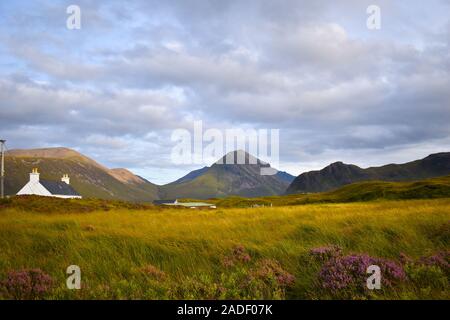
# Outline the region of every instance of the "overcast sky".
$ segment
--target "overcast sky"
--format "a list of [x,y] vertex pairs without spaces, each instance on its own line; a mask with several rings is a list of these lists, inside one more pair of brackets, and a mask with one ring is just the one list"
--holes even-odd
[[[155,183],[162,184],[176,179],[201,165],[184,166],[172,164],[170,155],[175,142],[171,141],[171,133],[178,128],[192,129],[193,121],[202,120],[205,128],[251,128],[280,129],[280,169],[296,175],[304,171],[321,168],[334,161],[353,163],[363,167],[414,160],[435,152],[450,151],[450,0],[394,1],[360,0],[338,1],[269,0],[87,1],[25,1],[0,1],[0,137],[7,139],[8,149],[63,146],[73,148],[109,167],[125,167]],[[81,9],[81,30],[66,29],[66,7],[76,3]],[[381,30],[370,30],[366,27],[367,7],[376,3],[381,9]]]

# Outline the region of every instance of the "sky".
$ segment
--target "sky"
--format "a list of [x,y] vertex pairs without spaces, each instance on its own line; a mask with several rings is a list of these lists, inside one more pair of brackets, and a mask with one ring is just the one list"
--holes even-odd
[[[274,1],[265,0],[101,1],[76,0],[66,1],[0,1],[0,137],[7,140],[8,149],[64,146],[74,149],[111,168],[125,167],[157,184],[168,183],[203,165],[173,164],[171,153],[176,143],[171,138],[173,131],[182,128],[192,130],[194,121],[202,121],[204,129],[224,130],[234,128],[280,130],[278,169],[297,175],[305,171],[320,169],[332,162],[341,161],[365,167],[415,160],[436,152],[450,151],[450,0],[412,1],[373,0],[323,1],[284,0]],[[77,4],[81,10],[81,29],[69,30],[66,25],[68,5]],[[381,10],[381,29],[367,29],[368,5],[377,5]]]

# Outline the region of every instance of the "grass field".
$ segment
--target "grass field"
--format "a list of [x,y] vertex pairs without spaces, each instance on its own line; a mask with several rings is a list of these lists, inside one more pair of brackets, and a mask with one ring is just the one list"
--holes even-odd
[[[239,299],[243,298],[290,299],[446,299],[450,299],[448,257],[450,238],[450,199],[414,200],[384,201],[255,208],[224,208],[215,210],[139,207],[122,208],[118,205],[94,210],[69,209],[73,206],[67,201],[67,213],[58,213],[51,210],[30,211],[20,207],[0,206],[0,280],[3,284],[2,298],[91,299]],[[52,278],[51,285],[38,292],[16,292],[21,285],[22,270],[36,269]],[[355,268],[363,266],[366,260],[382,263],[382,289],[371,291],[365,288],[367,275],[356,274]],[[70,265],[80,265],[82,276],[82,290],[68,290],[66,286],[66,268]],[[342,274],[348,278],[340,288],[336,281]],[[394,274],[393,268],[399,268],[401,274]]]

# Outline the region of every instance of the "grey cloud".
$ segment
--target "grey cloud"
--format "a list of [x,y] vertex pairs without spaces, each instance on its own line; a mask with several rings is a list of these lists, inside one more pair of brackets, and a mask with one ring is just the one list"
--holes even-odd
[[433,2],[424,10],[438,16],[433,22],[429,13],[418,23],[408,17],[408,10],[415,13],[419,8],[380,0],[383,13],[383,27],[377,34],[365,30],[366,8],[370,1],[344,1],[339,3],[327,1],[133,1],[126,7],[119,1],[80,1],[85,21],[82,31],[74,34],[63,29],[61,10],[68,2],[48,3],[32,14],[15,11],[9,18],[10,33],[0,32],[5,54],[19,67],[13,72],[0,70],[0,115],[1,133],[35,144],[84,144],[82,149],[100,158],[116,150],[121,150],[127,157],[116,155],[110,162],[135,167],[163,167],[171,148],[170,135],[172,128],[192,127],[192,120],[203,120],[206,127],[250,126],[257,128],[280,128],[282,132],[282,162],[292,163],[302,156],[312,163],[314,157],[327,160],[343,151],[363,160],[362,152],[372,154],[380,149],[394,154],[395,148],[411,151],[412,145],[419,145],[425,150],[434,150],[441,143],[443,149],[448,148],[450,109],[450,53],[450,21],[438,12],[439,2]]

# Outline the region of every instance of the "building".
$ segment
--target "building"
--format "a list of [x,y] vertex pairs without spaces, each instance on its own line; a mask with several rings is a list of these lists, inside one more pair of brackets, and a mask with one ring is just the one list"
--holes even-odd
[[33,195],[55,197],[59,198],[74,199],[82,199],[81,195],[70,185],[70,178],[66,173],[61,179],[61,181],[55,181],[41,180],[40,175],[37,168],[34,168],[30,174],[30,179],[28,183],[16,194],[19,195]]
[[198,202],[184,202],[176,204],[179,206],[188,207],[194,209],[201,208],[205,208],[216,209],[216,205],[208,203]]
[[171,200],[157,200],[153,201],[153,204],[158,205],[178,206],[182,207],[197,208],[208,208],[215,209],[216,207],[215,205],[207,203],[199,202],[180,202],[179,203],[177,199]]
[[177,199],[168,199],[164,200],[155,200],[154,199],[153,204],[158,205],[177,205],[178,203]]

